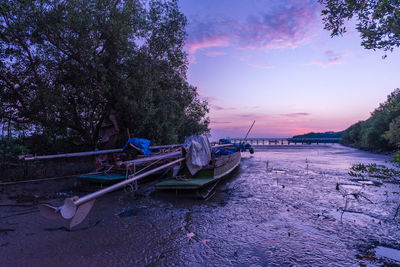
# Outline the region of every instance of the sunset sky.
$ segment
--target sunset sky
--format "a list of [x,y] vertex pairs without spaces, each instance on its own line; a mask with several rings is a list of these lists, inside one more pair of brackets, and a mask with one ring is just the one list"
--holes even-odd
[[396,50],[383,60],[384,51],[366,50],[362,48],[359,34],[354,28],[355,22],[347,24],[348,32],[342,37],[331,38],[329,32],[323,29],[320,13],[321,8],[316,0],[180,0],[181,11],[187,16],[189,24],[187,28],[188,36],[186,47],[190,62],[188,73],[189,82],[198,87],[200,96],[208,101],[211,107],[210,114],[212,139],[223,137],[240,137],[245,135],[253,120],[257,120],[250,137],[286,137],[307,132],[336,131],[343,130],[357,121],[367,119],[369,115],[395,88],[400,87],[400,51]]

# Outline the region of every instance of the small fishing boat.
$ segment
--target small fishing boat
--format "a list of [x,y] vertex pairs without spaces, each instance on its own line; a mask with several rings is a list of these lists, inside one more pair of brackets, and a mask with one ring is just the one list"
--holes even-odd
[[[142,146],[138,140],[149,141],[145,139],[133,138],[128,141],[121,153],[114,153],[111,155],[103,154],[96,157],[96,170],[97,171],[76,177],[83,183],[91,183],[110,184],[124,180],[131,176],[139,174],[142,172],[164,164],[176,159],[182,157],[181,148],[182,144],[157,146]],[[155,175],[164,173],[161,170],[160,172],[155,174]],[[132,142],[135,139],[136,141]]]
[[[83,196],[76,196],[65,199],[63,205],[59,206],[55,206],[48,204],[39,204],[40,214],[49,219],[65,219],[70,220],[69,226],[71,228],[81,223],[86,217],[93,206],[96,199],[103,195],[128,186],[137,188],[137,181],[149,176],[160,172],[171,173],[173,179],[169,179],[156,185],[156,189],[196,189],[203,198],[208,197],[220,179],[233,171],[240,163],[241,158],[240,151],[250,147],[243,144],[233,144],[229,142],[211,147],[207,137],[203,136],[191,136],[185,140],[184,145],[178,145],[180,151],[164,153],[160,155],[148,156],[143,149],[133,144],[127,144],[140,152],[146,157],[120,162],[115,160],[113,165],[133,167],[134,172],[126,175],[123,180],[99,190]],[[48,158],[95,155],[105,154],[104,150],[103,152],[90,152],[48,156],[42,156],[42,159]],[[145,164],[139,171],[135,171],[135,166],[140,163]],[[107,151],[106,154],[121,152],[125,150],[120,150]],[[27,160],[33,160],[29,157],[21,157]],[[169,150],[172,146],[163,146]],[[36,156],[35,160],[40,160]],[[202,189],[207,191],[200,191]]]
[[238,144],[232,144],[228,139],[221,139],[222,144],[211,147],[206,137],[202,136],[196,136],[190,138],[185,141],[184,147],[186,162],[178,168],[175,168],[173,174],[167,179],[156,184],[155,187],[158,190],[175,190],[176,194],[179,191],[195,191],[197,197],[208,198],[218,183],[240,165],[241,157],[241,151],[246,151],[246,146]]
[[[102,187],[108,184],[112,184],[126,179],[130,176],[137,175],[144,171],[146,171],[174,160],[182,157],[181,149],[182,144],[151,146],[149,140],[141,138],[130,138],[126,143],[124,147],[120,149],[101,150],[85,152],[72,153],[40,156],[27,155],[19,156],[20,160],[30,161],[49,160],[62,158],[85,157],[94,156],[94,171],[76,177],[82,184],[98,184]],[[158,174],[164,173],[160,171]]]

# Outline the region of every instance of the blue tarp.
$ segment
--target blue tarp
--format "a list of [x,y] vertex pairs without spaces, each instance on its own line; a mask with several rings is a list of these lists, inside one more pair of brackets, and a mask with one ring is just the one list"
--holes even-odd
[[235,151],[231,149],[227,149],[223,147],[221,148],[216,148],[215,150],[215,154],[218,155],[223,155],[234,154],[236,150]]
[[129,144],[131,144],[137,147],[142,150],[143,154],[147,156],[147,155],[151,155],[151,151],[149,150],[150,144],[151,143],[149,140],[142,138],[130,138],[126,143],[123,149],[126,149],[130,147]]
[[[247,143],[248,144],[240,143],[240,150],[241,152],[245,152],[247,150],[251,151],[251,145]],[[220,138],[219,143],[224,144],[233,144],[231,145],[235,146],[235,151],[237,151],[238,145],[233,143],[228,139],[221,139]],[[231,154],[235,153],[230,150],[224,151],[222,151],[226,148],[221,148],[219,152],[221,152],[222,155]],[[216,153],[218,151],[217,149]],[[227,152],[228,151],[230,152]]]
[[223,155],[234,154],[237,150],[237,144],[233,144],[229,139],[221,139],[220,138],[219,143],[224,144],[232,144],[232,146],[236,147],[233,149],[228,149],[224,147],[218,148],[215,149],[215,154],[218,155]]

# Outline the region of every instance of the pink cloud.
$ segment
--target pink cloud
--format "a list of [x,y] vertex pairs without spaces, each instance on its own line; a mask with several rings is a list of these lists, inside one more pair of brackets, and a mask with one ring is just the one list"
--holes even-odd
[[238,108],[230,107],[224,107],[216,105],[210,105],[212,109],[220,111],[221,110],[235,110]]
[[212,124],[229,124],[233,122],[230,121],[211,121]]
[[209,51],[205,52],[205,55],[210,57],[214,57],[226,55],[226,53],[221,51]]
[[250,66],[257,68],[265,69],[269,69],[273,68],[272,66],[268,65],[251,64],[247,64]]
[[240,118],[252,118],[259,117],[259,115],[257,114],[237,114],[236,116]]
[[292,113],[280,114],[281,116],[292,117],[301,117],[308,116],[311,114],[309,113],[303,112],[300,112],[296,113]]
[[262,107],[260,106],[253,106],[249,108],[253,109],[258,109]]
[[201,99],[208,102],[209,104],[217,100],[217,98],[210,96],[201,96]]
[[220,18],[216,19],[208,18],[199,22],[193,21],[188,29],[189,35],[187,46],[190,54],[194,54],[197,50],[218,47],[234,47],[240,49],[276,49],[289,47],[294,48],[311,38],[309,31],[315,21],[319,16],[320,6],[313,0],[292,0],[288,1],[283,1],[268,11],[256,11],[259,13],[248,16],[245,20]]
[[241,110],[250,109],[250,110],[259,109],[262,107],[260,106],[256,105],[258,106],[245,106],[241,107]]
[[225,36],[213,36],[211,37],[206,39],[190,42],[188,44],[188,50],[190,54],[194,53],[198,50],[203,49],[214,47],[224,47],[229,46],[229,37]]
[[346,52],[342,52],[336,53],[330,50],[326,51],[325,50],[324,57],[326,57],[322,60],[319,60],[313,61],[309,63],[305,64],[302,65],[306,66],[315,65],[319,65],[325,67],[332,65],[340,64],[344,61],[343,60],[347,55],[347,53]]

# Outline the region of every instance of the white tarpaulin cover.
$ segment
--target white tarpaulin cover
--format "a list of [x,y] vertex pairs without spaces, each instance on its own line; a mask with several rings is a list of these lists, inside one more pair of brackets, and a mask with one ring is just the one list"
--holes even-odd
[[198,136],[191,136],[186,139],[183,146],[186,152],[186,164],[189,170],[192,175],[196,174],[200,169],[208,165],[211,159],[211,146],[207,137],[202,135]]

